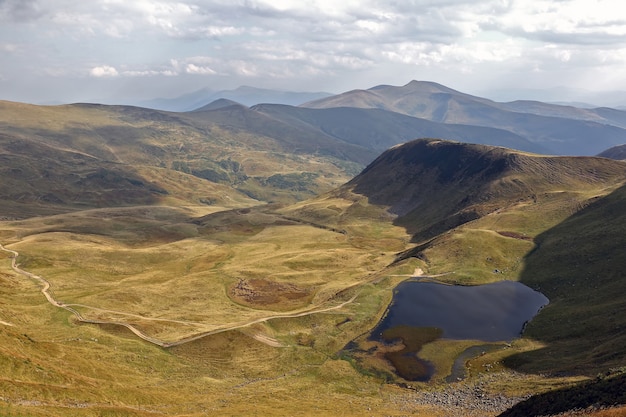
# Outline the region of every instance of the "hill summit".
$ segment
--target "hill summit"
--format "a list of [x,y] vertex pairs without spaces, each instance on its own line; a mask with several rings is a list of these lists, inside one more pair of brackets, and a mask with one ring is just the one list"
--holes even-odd
[[623,181],[626,175],[626,163],[591,157],[552,157],[510,150],[505,148],[455,142],[436,139],[419,139],[387,150],[373,162],[360,174],[344,186],[368,197],[370,204],[388,206],[390,212],[397,216],[397,223],[404,226],[413,234],[416,241],[430,238],[455,227],[507,207],[523,204],[536,204],[566,190],[580,190],[601,187]]

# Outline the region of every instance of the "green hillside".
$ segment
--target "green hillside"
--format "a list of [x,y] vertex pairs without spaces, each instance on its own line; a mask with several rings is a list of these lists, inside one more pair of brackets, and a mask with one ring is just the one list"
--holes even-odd
[[607,196],[597,199],[581,210],[557,225],[535,237],[536,248],[525,257],[525,266],[520,278],[522,282],[539,289],[551,299],[550,306],[529,324],[526,335],[545,344],[544,348],[508,358],[507,363],[518,369],[535,372],[569,373],[574,372],[594,376],[599,372],[625,366],[626,326],[626,283],[624,276],[626,237],[626,187],[622,186]]

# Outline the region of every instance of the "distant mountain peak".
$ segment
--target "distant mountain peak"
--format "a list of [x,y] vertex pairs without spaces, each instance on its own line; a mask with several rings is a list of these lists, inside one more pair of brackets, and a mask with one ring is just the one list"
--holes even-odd
[[608,158],[618,160],[626,160],[626,144],[622,144],[624,145],[618,145],[610,148],[604,151],[597,155],[600,157]]
[[215,100],[208,104],[197,109],[193,110],[193,112],[216,110],[225,108],[230,107],[242,107],[247,108],[247,107],[235,101],[229,99],[222,98]]

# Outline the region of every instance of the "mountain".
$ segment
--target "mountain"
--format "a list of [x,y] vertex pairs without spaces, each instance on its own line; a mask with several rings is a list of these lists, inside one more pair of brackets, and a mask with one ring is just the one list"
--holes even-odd
[[297,92],[266,89],[258,88],[247,86],[242,86],[232,90],[225,90],[215,91],[205,88],[173,98],[163,98],[143,101],[138,104],[139,106],[161,110],[180,112],[191,111],[202,107],[218,99],[228,99],[249,106],[261,103],[271,103],[293,105],[298,105],[308,101],[320,99],[331,95],[330,93],[320,92]]
[[[214,102],[198,110],[181,114],[181,118],[197,125],[210,123],[232,132],[244,132],[249,135],[260,135],[274,140],[279,143],[283,151],[290,153],[307,153],[324,155],[347,161],[365,165],[373,159],[378,152],[373,149],[358,143],[354,144],[341,140],[315,128],[292,120],[283,120],[261,111],[257,111],[257,107],[249,108],[237,103],[230,105],[222,106]],[[284,109],[291,106],[279,106]]]
[[609,162],[600,158],[550,157],[510,151],[509,149],[430,139],[414,141],[393,148],[383,153],[359,175],[345,185],[356,193],[366,195],[372,204],[387,206],[391,212],[398,216],[396,222],[408,228],[416,241],[426,240],[457,226],[523,201],[532,201],[534,205],[543,196],[550,195],[560,189],[579,190],[618,183],[624,179],[626,164],[619,162]]
[[614,109],[581,109],[569,106],[561,106],[544,103],[523,101],[508,103],[499,103],[486,99],[465,94],[436,83],[413,81],[402,87],[383,85],[366,90],[356,90],[303,104],[305,108],[326,108],[349,107],[382,109],[442,123],[483,126],[506,130],[523,137],[527,140],[543,147],[553,154],[566,155],[594,155],[609,147],[623,143],[626,137],[625,112]]
[[608,149],[598,154],[598,156],[612,159],[621,160],[626,160],[626,144],[622,145],[619,145]]

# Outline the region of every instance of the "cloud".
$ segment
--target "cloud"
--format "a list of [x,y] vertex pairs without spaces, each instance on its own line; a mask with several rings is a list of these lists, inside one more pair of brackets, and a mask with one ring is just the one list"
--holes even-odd
[[13,43],[0,43],[0,51],[10,53],[14,52],[18,50],[18,45]]
[[0,21],[8,21],[25,22],[34,20],[42,16],[44,13],[39,6],[37,0],[0,0]]
[[622,44],[626,43],[626,18],[615,11],[622,10],[623,5],[620,0],[595,0],[592,4],[585,0],[566,0],[558,1],[536,0],[534,1],[512,3],[503,14],[490,16],[489,21],[484,27],[489,29],[539,42],[551,42],[559,44],[580,45],[599,45]]
[[106,65],[101,66],[95,67],[90,70],[90,75],[94,77],[100,78],[109,77],[117,77],[119,74],[116,68]]
[[[285,0],[0,0],[0,67],[6,80],[24,80],[41,76],[44,68],[54,68],[55,77],[116,78],[134,77],[136,81],[167,76],[169,82],[194,80],[202,84],[248,83],[251,78],[265,85],[300,85],[321,90],[328,80],[354,88],[357,81],[367,84],[405,82],[407,77],[450,77],[468,85],[474,82],[487,83],[496,78],[522,79],[525,74],[537,74],[537,82],[559,84],[565,79],[574,79],[577,68],[585,80],[593,80],[592,73],[606,74],[607,68],[615,69],[626,66],[626,17],[620,14],[622,0],[465,0],[311,0],[305,1]],[[626,89],[626,74],[613,77],[620,80]],[[445,84],[446,79],[434,78]]]
[[185,70],[186,73],[193,74],[208,75],[212,75],[216,74],[216,71],[215,71],[211,68],[207,66],[200,66],[191,63],[186,65]]

